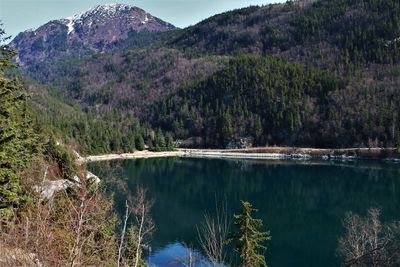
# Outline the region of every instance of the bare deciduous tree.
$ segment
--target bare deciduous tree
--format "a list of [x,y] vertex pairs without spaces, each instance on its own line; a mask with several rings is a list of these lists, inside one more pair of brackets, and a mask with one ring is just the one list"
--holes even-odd
[[137,267],[141,258],[141,250],[144,245],[146,245],[147,238],[152,234],[155,228],[155,225],[151,217],[150,212],[154,202],[153,200],[147,200],[147,190],[141,187],[137,187],[136,194],[131,201],[132,205],[131,209],[132,215],[134,218],[134,223],[137,230],[136,247],[134,267]]
[[118,250],[117,255],[117,266],[142,266],[144,263],[142,257],[142,249],[150,247],[147,243],[149,238],[154,230],[155,229],[155,225],[150,214],[154,201],[147,198],[147,191],[145,188],[138,186],[135,193],[132,196],[128,190],[127,180],[119,179],[113,177],[113,182],[117,187],[119,192],[120,192],[126,197],[125,208],[125,214],[124,214],[122,230],[119,236]]
[[343,224],[346,229],[346,232],[345,236],[340,238],[338,251],[340,256],[344,257],[344,266],[395,266],[400,263],[400,250],[399,241],[400,229],[398,223],[388,224],[383,224],[380,220],[380,210],[373,208],[368,211],[367,217],[360,217],[359,215],[351,213],[346,214]]
[[[9,259],[15,258],[17,260],[21,259],[25,261],[29,258],[38,265],[49,266],[92,266],[109,265],[115,262],[116,254],[116,246],[114,234],[114,228],[116,221],[116,217],[112,210],[112,201],[104,196],[98,186],[92,186],[83,178],[80,183],[64,191],[60,191],[48,200],[44,200],[35,192],[31,191],[31,202],[23,214],[15,214],[12,221],[6,223],[4,231],[0,232],[0,241],[10,255]],[[31,264],[18,264],[14,262],[13,266],[34,266]],[[1,267],[6,264],[0,262]],[[45,176],[48,172],[46,167]]]
[[122,254],[125,242],[125,237],[128,221],[130,214],[130,209],[127,200],[125,203],[126,208],[125,211],[124,222],[120,240],[118,251],[117,266],[119,267],[121,262]]
[[206,257],[210,260],[213,266],[223,266],[226,261],[226,253],[225,249],[226,247],[230,224],[229,219],[226,202],[224,202],[219,209],[217,202],[216,205],[216,214],[214,217],[207,213],[204,216],[204,221],[197,229],[198,235],[198,239],[203,252],[204,252]]
[[[100,218],[107,218],[107,210],[112,211],[112,203],[105,201],[101,194],[97,193],[97,189],[92,189],[86,179],[81,179],[81,183],[75,187],[72,193],[68,193],[64,190],[66,199],[65,208],[68,216],[64,218],[62,223],[65,223],[65,228],[69,228],[69,232],[72,233],[72,241],[69,250],[68,266],[80,266],[90,264],[92,264],[93,255],[97,256],[103,253],[107,253],[106,249],[110,247],[104,245],[108,242],[106,239],[113,238],[104,236],[105,226],[104,221],[99,221]],[[103,241],[99,242],[103,237],[107,237]],[[114,240],[109,240],[114,244]]]

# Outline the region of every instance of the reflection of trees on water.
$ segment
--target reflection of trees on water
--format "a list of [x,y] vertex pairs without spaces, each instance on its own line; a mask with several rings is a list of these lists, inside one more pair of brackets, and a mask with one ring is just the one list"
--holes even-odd
[[[271,248],[268,253],[272,255],[271,264],[273,265],[275,257],[280,257],[279,264],[286,260],[303,258],[309,261],[313,258],[316,266],[322,262],[335,263],[334,255],[338,236],[342,232],[341,221],[346,211],[364,212],[372,206],[382,207],[382,213],[390,219],[400,213],[399,187],[400,183],[400,167],[396,164],[352,162],[347,163],[315,162],[244,161],[232,160],[165,158],[163,159],[145,159],[106,163],[96,163],[95,168],[102,169],[95,173],[102,177],[110,177],[109,173],[128,182],[129,190],[134,191],[137,183],[147,187],[151,196],[156,199],[153,214],[157,227],[154,246],[162,246],[169,242],[176,240],[191,242],[196,238],[195,226],[203,217],[204,211],[214,208],[215,198],[227,198],[229,208],[234,211],[239,210],[239,200],[246,199],[261,211],[257,214],[264,220],[266,228],[270,229],[273,237]],[[123,197],[115,191],[116,199],[122,201]]]

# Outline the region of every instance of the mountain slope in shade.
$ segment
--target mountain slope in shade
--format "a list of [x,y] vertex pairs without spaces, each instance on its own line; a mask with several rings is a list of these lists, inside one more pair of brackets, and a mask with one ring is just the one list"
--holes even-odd
[[20,52],[17,61],[22,65],[28,65],[32,63],[63,56],[81,56],[89,53],[109,50],[116,42],[127,39],[131,34],[145,32],[153,33],[162,32],[175,29],[174,26],[153,16],[140,8],[122,4],[108,4],[104,5],[99,5],[83,13],[64,19],[51,21],[43,25],[36,29],[26,31],[19,34],[10,44]]

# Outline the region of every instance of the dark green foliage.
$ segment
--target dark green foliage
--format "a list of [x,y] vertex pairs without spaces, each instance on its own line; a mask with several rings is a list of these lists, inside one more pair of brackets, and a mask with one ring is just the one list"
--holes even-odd
[[172,136],[169,134],[168,133],[166,138],[161,130],[162,129],[158,129],[155,134],[154,140],[151,145],[150,150],[158,152],[163,151],[169,151],[174,150],[174,142]]
[[[104,154],[114,152],[133,152],[136,148],[136,136],[141,136],[143,143],[142,130],[140,124],[135,118],[127,116],[123,117],[119,114],[115,112],[106,114],[99,116],[92,112],[85,112],[74,110],[69,113],[59,114],[56,117],[55,114],[49,113],[44,114],[41,110],[39,121],[44,124],[51,127],[64,140],[69,142],[74,141],[78,143],[79,151],[84,154]],[[144,146],[139,147],[143,149]]]
[[166,150],[171,151],[175,149],[175,144],[172,136],[169,132],[166,137]]
[[57,141],[51,136],[49,140],[44,146],[45,152],[46,157],[47,155],[47,160],[51,161],[55,161],[64,179],[72,179],[74,175],[76,175],[77,168],[75,162],[75,157],[70,150],[69,150],[62,145],[57,143]]
[[[96,109],[92,108],[81,109],[79,106],[63,103],[60,96],[51,92],[52,88],[41,86],[41,94],[35,93],[32,99],[34,104],[29,108],[33,109],[34,117],[38,123],[42,125],[46,128],[49,135],[55,133],[59,140],[67,144],[72,144],[82,155],[95,154],[105,154],[115,152],[132,152],[145,149],[145,142],[155,141],[151,133],[151,127],[146,124],[142,124],[134,116],[117,111],[109,112],[98,115]],[[159,144],[157,150],[161,151],[168,150],[173,150],[173,139],[169,139],[165,140],[164,133],[159,131],[156,139]],[[30,81],[25,81],[31,88],[32,91],[37,90],[39,86]]]
[[[5,45],[0,45],[0,215],[3,215],[9,212],[11,207],[19,206],[25,198],[24,193],[21,187],[21,178],[18,173],[23,169],[38,150],[38,137],[34,132],[32,124],[28,115],[26,103],[27,97],[23,94],[21,83],[15,78],[7,78],[6,73],[16,66],[11,63],[11,59],[16,53],[9,47]],[[0,27],[0,44],[4,42],[4,32]]]
[[252,208],[252,205],[248,202],[242,201],[242,205],[243,207],[242,212],[238,215],[234,215],[234,224],[238,230],[231,234],[231,238],[230,241],[235,243],[236,247],[235,251],[238,255],[240,259],[240,263],[239,266],[244,267],[267,266],[265,259],[261,250],[265,250],[267,248],[262,244],[266,241],[271,240],[270,232],[263,232],[259,230],[263,225],[262,220],[253,218],[252,213],[258,211]]
[[242,137],[253,137],[256,145],[275,145],[325,147],[366,147],[381,146],[392,147],[398,144],[398,130],[400,126],[397,109],[400,105],[400,98],[395,89],[399,84],[397,79],[393,79],[390,74],[374,84],[338,78],[333,73],[271,57],[240,56],[231,59],[224,69],[205,79],[187,86],[156,105],[153,110],[152,121],[155,126],[174,133],[175,138],[184,139],[191,137],[201,137],[202,142],[199,146],[214,147],[225,147],[227,143]]
[[[128,241],[128,245],[126,251],[126,255],[124,258],[124,263],[129,266],[134,266],[135,264],[135,260],[134,255],[136,255],[137,249],[137,239],[138,233],[137,235],[138,229],[132,226],[128,228],[127,237]],[[139,254],[140,258],[138,262],[138,267],[145,267],[147,266],[144,260],[143,259],[143,253],[142,248],[139,248]]]
[[219,140],[219,144],[223,144],[224,145],[231,141],[233,137],[233,132],[231,115],[230,115],[229,111],[223,111],[219,116],[217,120],[217,129],[221,129],[220,130],[217,135]]
[[136,142],[136,148],[140,151],[144,150],[145,148],[145,143],[142,135],[140,134],[135,138]]
[[226,68],[205,80],[181,90],[178,94],[170,97],[166,102],[166,108],[156,108],[154,118],[162,118],[158,122],[161,127],[169,131],[173,131],[178,138],[187,138],[191,136],[201,136],[205,141],[204,145],[223,147],[234,138],[249,136],[255,137],[257,144],[314,144],[322,139],[316,131],[323,115],[317,105],[326,103],[325,98],[328,93],[341,87],[341,83],[328,73],[320,70],[286,62],[279,59],[248,56],[242,56],[231,60]]
[[111,44],[106,49],[116,50],[129,49],[133,49],[142,48],[148,46],[154,45],[162,41],[167,38],[175,32],[174,30],[163,32],[156,32],[142,31],[138,32],[136,31],[132,31],[128,33],[128,39],[118,41]]
[[[77,151],[84,155],[93,154],[105,154],[115,152],[132,152],[145,149],[145,142],[154,141],[151,132],[151,127],[147,124],[141,124],[138,119],[131,115],[116,111],[99,114],[95,108],[87,108],[83,109],[76,105],[64,103],[60,96],[52,92],[52,88],[41,86],[39,95],[35,90],[39,90],[39,86],[31,81],[24,82],[31,87],[30,91],[34,91],[32,99],[34,104],[29,107],[33,110],[34,117],[39,124],[43,125],[46,129],[49,135],[55,133],[59,140],[67,144],[73,145]],[[168,146],[168,139],[164,141],[160,138],[156,140],[161,140],[158,150],[173,150],[172,146]],[[165,136],[162,132],[158,136]]]
[[[261,7],[251,7],[228,12],[214,16],[196,25],[183,30],[175,38],[171,38],[170,45],[185,49],[196,49],[205,53],[227,55],[237,55],[243,53],[266,55],[275,54],[296,61],[318,64],[323,60],[323,65],[338,68],[334,64],[340,63],[345,64],[386,63],[397,62],[400,58],[399,40],[400,32],[400,3],[396,0],[321,0],[317,1],[289,1],[285,4],[272,5]],[[287,50],[285,54],[279,53]]]
[[397,39],[400,35],[400,2],[396,0],[339,0],[333,1],[324,0],[317,1],[309,7],[295,14],[291,23],[293,27],[293,34],[297,43],[303,43],[309,41],[317,41],[328,40],[341,48],[345,56],[349,56],[351,60],[358,62],[366,62],[371,61],[385,63],[396,62],[400,59],[399,40]]
[[[177,35],[168,42],[175,46],[175,45],[181,48],[185,48],[195,47],[204,52],[215,52],[223,54],[249,51],[245,48],[254,44],[256,37],[248,32],[239,30],[236,26],[244,23],[243,21],[251,14],[259,10],[261,8],[257,6],[252,6],[247,8],[239,9],[227,12],[213,16],[205,20],[194,26],[188,28],[176,34]],[[233,30],[227,30],[228,27],[233,27]]]

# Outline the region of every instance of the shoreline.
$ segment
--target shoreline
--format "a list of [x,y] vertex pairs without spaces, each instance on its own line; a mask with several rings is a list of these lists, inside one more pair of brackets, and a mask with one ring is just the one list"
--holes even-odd
[[154,152],[148,150],[131,153],[97,155],[82,157],[77,153],[77,163],[81,164],[89,162],[130,159],[149,158],[174,157],[199,158],[219,158],[242,159],[286,160],[337,160],[341,161],[356,160],[380,160],[400,162],[400,154],[395,148],[357,148],[335,149],[302,148],[282,147],[255,147],[257,148],[237,149],[177,149],[176,151]]
[[176,157],[183,156],[184,153],[181,151],[172,151],[158,152],[154,152],[146,150],[142,151],[137,151],[133,153],[110,154],[101,155],[85,156],[87,157],[78,156],[77,161],[78,165],[79,164],[90,162],[104,161],[113,160],[136,159],[143,158],[149,158],[170,157]]

